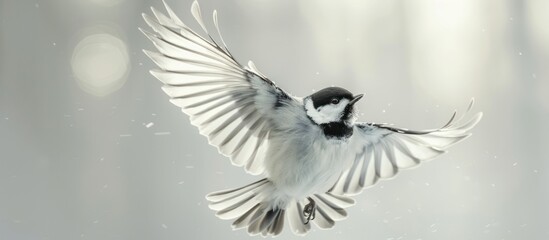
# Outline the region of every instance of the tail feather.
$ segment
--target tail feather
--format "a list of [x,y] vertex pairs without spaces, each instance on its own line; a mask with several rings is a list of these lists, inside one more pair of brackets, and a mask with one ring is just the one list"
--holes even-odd
[[325,200],[330,202],[342,208],[347,208],[353,206],[355,203],[355,201],[351,198],[340,195],[336,195],[336,194],[330,192],[326,192],[326,193],[318,195],[317,196],[325,199]]
[[233,229],[248,228],[248,234],[253,235],[261,234],[264,236],[271,235],[275,236],[281,233],[283,228],[285,213],[284,209],[273,209],[268,199],[265,199],[268,194],[274,187],[272,183],[266,179],[263,179],[240,188],[215,192],[207,195],[206,198],[210,203],[209,207],[213,210],[217,211],[216,216],[222,219],[236,219],[232,225]]
[[319,228],[324,229],[331,229],[335,225],[335,221],[326,213],[324,209],[318,207],[317,212],[315,219],[313,221]]
[[293,233],[297,235],[304,235],[310,230],[311,226],[310,224],[303,224],[307,221],[306,220],[303,214],[303,207],[300,202],[294,200],[289,204],[288,209],[288,220],[290,224],[290,227]]
[[209,208],[218,212],[215,215],[224,220],[236,218],[242,216],[261,202],[259,194],[266,188],[268,188],[271,184],[266,183],[270,183],[266,178],[240,188],[229,190],[225,190],[211,193],[206,196],[206,199],[211,202]]
[[273,223],[279,215],[280,211],[278,209],[276,210],[272,210],[272,209],[268,211],[267,212],[264,216],[260,224],[259,225],[259,231],[262,232],[266,231],[267,229],[271,227]]
[[[311,198],[316,202],[316,215],[312,222],[321,229],[332,229],[336,221],[344,220],[347,216],[347,211],[344,209],[354,205],[354,200],[348,197],[336,195],[332,193],[325,193],[321,194],[314,194]],[[303,214],[303,207],[305,203],[305,200],[301,201],[294,201],[288,205],[288,219],[290,223],[290,227],[295,235],[305,235],[311,228],[310,224],[304,224],[306,220]]]
[[232,226],[233,228],[233,230],[240,229],[248,226],[250,222],[254,222],[260,215],[259,215],[254,219],[255,214],[259,208],[260,206],[260,204],[256,204],[256,205],[241,216],[233,222]]
[[329,201],[317,194],[315,194],[315,195],[311,197],[316,203],[317,207],[317,211],[320,210],[325,212],[327,217],[329,217],[334,220],[337,221],[345,219],[347,216],[347,212],[341,207]]
[[[216,215],[222,219],[235,219],[232,225],[233,229],[247,228],[249,235],[275,236],[279,235],[283,230],[286,217],[292,232],[298,235],[304,235],[311,230],[311,224],[306,224],[307,220],[303,214],[303,210],[307,200],[290,200],[285,207],[277,207],[274,203],[271,195],[275,188],[272,182],[266,179],[263,179],[243,187],[235,189],[216,192],[210,194],[206,197],[210,202],[210,209],[217,211]],[[316,203],[316,217],[311,221],[321,229],[332,229],[336,222],[345,219],[347,216],[346,208],[354,205],[354,200],[348,197],[336,195],[332,193],[323,193],[310,196]]]
[[269,228],[269,232],[273,233],[273,236],[276,236],[281,233],[284,227],[285,210],[280,210],[276,219],[274,223],[273,225],[272,223],[270,230]]
[[[276,210],[271,209],[264,214],[262,218],[252,223],[248,228],[248,233],[251,235],[256,235],[261,233],[262,236],[272,235],[275,236],[281,232],[283,228],[284,211],[280,209],[274,209]],[[276,226],[280,223],[281,226]]]
[[228,200],[234,197],[240,196],[243,193],[245,193],[251,190],[269,182],[266,178],[260,180],[240,188],[225,190],[220,191],[211,193],[206,196],[206,200],[213,202],[219,202]]
[[218,217],[225,220],[232,219],[236,218],[240,216],[256,205],[257,205],[257,201],[253,198],[256,197],[252,195],[247,198],[246,198],[241,201],[227,207],[227,208],[219,210],[216,214]]

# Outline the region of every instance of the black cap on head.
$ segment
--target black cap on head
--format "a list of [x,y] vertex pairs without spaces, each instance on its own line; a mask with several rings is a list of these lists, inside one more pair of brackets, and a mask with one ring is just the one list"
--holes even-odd
[[338,100],[345,99],[351,100],[354,98],[353,97],[352,93],[347,90],[343,88],[337,87],[329,87],[321,90],[315,93],[310,96],[313,104],[315,108],[326,105],[331,103],[332,98],[337,98]]

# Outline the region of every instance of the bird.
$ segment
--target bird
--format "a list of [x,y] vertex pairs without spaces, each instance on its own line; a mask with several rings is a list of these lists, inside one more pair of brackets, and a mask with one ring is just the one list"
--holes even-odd
[[195,126],[222,155],[229,157],[233,165],[241,167],[249,174],[262,176],[260,180],[241,187],[214,192],[206,196],[209,206],[220,219],[233,220],[232,229],[246,229],[250,235],[276,236],[282,233],[286,224],[295,235],[306,235],[315,224],[319,229],[332,229],[336,222],[347,218],[347,209],[355,204],[354,196],[381,180],[390,179],[402,170],[414,167],[423,162],[445,153],[450,146],[471,136],[470,130],[481,120],[482,111],[465,120],[474,103],[473,98],[463,116],[457,118],[455,110],[448,122],[442,127],[429,130],[411,130],[382,123],[359,122],[355,104],[365,95],[353,93],[341,87],[328,87],[304,97],[296,97],[280,88],[249,61],[247,65],[240,64],[228,49],[221,34],[218,22],[217,11],[213,10],[213,21],[219,41],[214,39],[205,24],[198,2],[193,1],[190,12],[205,33],[199,34],[185,24],[163,0],[167,15],[151,7],[153,16],[143,13],[144,20],[154,33],[139,28],[153,44],[157,51],[143,51],[159,68],[151,70],[151,74],[163,83],[162,89],[169,97],[170,101],[190,117],[190,123]]

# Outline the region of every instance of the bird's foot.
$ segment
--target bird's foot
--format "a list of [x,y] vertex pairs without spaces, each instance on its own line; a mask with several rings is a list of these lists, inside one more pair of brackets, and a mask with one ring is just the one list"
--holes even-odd
[[308,224],[310,220],[314,220],[315,219],[316,209],[316,204],[314,200],[312,198],[308,197],[307,200],[308,198],[309,203],[305,205],[304,209],[303,210],[303,215],[305,216],[306,220],[307,221],[303,224]]

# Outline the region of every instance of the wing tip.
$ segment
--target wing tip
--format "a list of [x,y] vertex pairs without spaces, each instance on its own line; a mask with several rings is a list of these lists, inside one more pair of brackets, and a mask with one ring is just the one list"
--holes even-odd
[[471,98],[469,105],[467,109],[467,111],[471,110],[474,105],[475,101],[475,99],[476,98],[472,97]]
[[468,126],[466,128],[466,131],[470,131],[473,128],[479,123],[483,116],[483,112],[479,112],[475,114],[468,123],[464,124],[464,126]]
[[149,58],[153,58],[154,54],[155,54],[154,52],[146,49],[142,49],[143,53],[149,57]]
[[162,23],[161,19],[162,19],[163,14],[155,8],[152,6],[151,5],[150,9],[153,14],[160,23]]
[[149,74],[150,74],[161,82],[165,84],[169,84],[166,81],[161,78],[161,74],[163,73],[161,70],[157,69],[151,69],[150,71],[149,69]]
[[194,0],[192,3],[191,8],[192,8],[196,7],[194,6],[199,7],[199,4],[197,0]]
[[479,112],[475,115],[478,115],[478,120],[481,120],[484,114],[482,111],[480,112]]
[[152,33],[151,33],[144,29],[140,27],[138,27],[138,30],[142,32],[148,39],[154,43],[154,42],[153,38],[156,36]]
[[149,15],[146,13],[142,13],[142,16],[145,21],[151,28],[157,32],[163,27],[162,24],[159,23]]
[[453,112],[453,113],[450,119],[441,129],[447,128],[447,127],[451,126],[454,122],[455,118],[457,115],[457,110],[456,108]]
[[152,27],[151,25],[151,21],[153,21],[152,17],[147,14],[148,13],[143,12],[142,15],[143,18],[148,25]]

